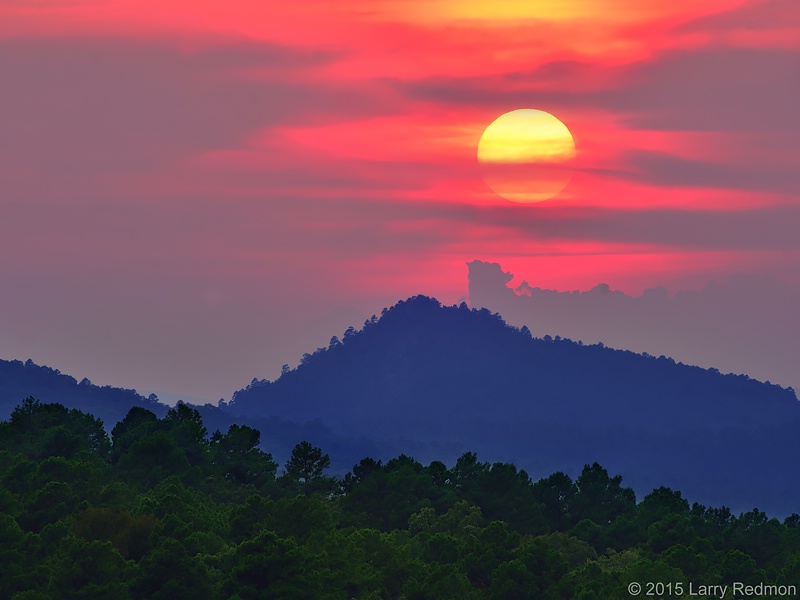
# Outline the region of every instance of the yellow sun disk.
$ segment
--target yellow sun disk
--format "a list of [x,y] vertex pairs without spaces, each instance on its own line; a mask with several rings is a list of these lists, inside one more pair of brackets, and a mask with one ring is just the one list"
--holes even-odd
[[669,3],[645,2],[638,0],[496,0],[489,2],[483,0],[372,0],[368,16],[393,21],[397,20],[439,26],[444,22],[470,22],[479,23],[483,26],[515,24],[531,21],[555,23],[630,23],[646,21],[657,21],[676,16],[700,16],[733,8],[742,3],[742,0],[706,0],[702,3],[692,0],[673,0]]
[[477,158],[487,185],[498,195],[514,202],[533,203],[544,201],[558,195],[569,182],[572,176],[571,164],[576,155],[574,141],[567,127],[555,117],[546,112],[532,109],[519,109],[500,116],[487,127],[478,144]]
[[427,0],[423,2],[415,2],[387,0],[376,4],[385,9],[393,9],[399,14],[416,21],[429,22],[441,22],[442,19],[490,22],[505,22],[532,19],[556,21],[585,16],[587,8],[574,5],[585,0],[575,0],[571,3],[564,0],[546,0],[533,4],[527,1],[513,0],[496,0],[490,4],[483,0]]
[[571,160],[575,155],[574,141],[567,127],[557,119],[548,113],[532,109],[521,109],[502,115],[487,127],[479,143],[478,152],[478,160],[482,163],[523,163],[544,161],[550,162]]

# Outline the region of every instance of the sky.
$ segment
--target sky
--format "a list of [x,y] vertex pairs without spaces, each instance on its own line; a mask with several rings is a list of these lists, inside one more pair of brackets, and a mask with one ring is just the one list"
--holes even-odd
[[[774,330],[797,332],[800,320],[788,304],[768,300],[774,291],[800,289],[800,4],[795,0],[674,0],[654,3],[637,0],[350,0],[291,3],[263,0],[164,2],[147,0],[0,0],[0,359],[33,359],[79,378],[190,401],[215,401],[259,378],[268,378],[382,308],[420,292],[452,304],[468,297],[468,261],[494,262],[517,278],[509,284],[564,291],[589,290],[601,283],[634,298],[657,286],[674,295],[724,287],[731,282],[772,282],[744,308]],[[522,108],[547,111],[570,128],[576,150],[571,181],[557,197],[537,204],[516,204],[496,195],[481,177],[476,148],[486,126],[503,113]],[[712,331],[699,361],[716,364],[715,349],[730,340]],[[767,342],[763,351],[767,362],[793,348]],[[726,295],[715,296],[733,329],[744,313],[725,310]]]

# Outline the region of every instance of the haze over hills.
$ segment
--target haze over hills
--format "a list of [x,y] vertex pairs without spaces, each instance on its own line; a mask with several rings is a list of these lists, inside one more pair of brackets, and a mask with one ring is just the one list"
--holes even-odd
[[132,406],[144,407],[162,418],[169,407],[158,401],[155,395],[144,397],[133,390],[107,386],[96,386],[85,378],[79,382],[73,377],[50,367],[38,365],[29,360],[24,363],[18,360],[0,360],[0,418],[8,418],[12,411],[25,398],[31,396],[43,403],[59,403],[69,408],[73,408],[88,412],[100,419],[110,428],[117,422],[123,419]]
[[[795,473],[800,457],[796,434],[800,421],[800,406],[793,390],[718,371],[685,365],[663,356],[657,357],[554,337],[534,338],[527,329],[508,326],[499,315],[461,305],[448,307],[431,298],[419,296],[398,303],[367,322],[361,331],[349,327],[342,340],[332,338],[329,347],[305,355],[297,369],[287,369],[276,381],[257,380],[233,394],[231,402],[199,407],[208,431],[226,430],[231,423],[247,424],[262,431],[262,446],[282,464],[298,441],[306,439],[330,453],[334,472],[344,473],[366,456],[385,460],[405,452],[424,463],[440,459],[451,465],[465,451],[477,452],[480,460],[512,462],[536,478],[561,470],[575,477],[584,465],[598,461],[611,472],[621,474],[641,497],[655,487],[667,484],[693,500],[743,511],[756,507],[781,516],[799,510],[800,482]],[[2,361],[0,365],[0,403],[5,417],[26,395],[94,413],[110,428],[133,406],[142,406],[160,415],[168,409],[153,396],[145,398],[131,390],[95,386],[30,362]]]
[[[110,433],[115,424],[123,420],[132,407],[145,408],[161,418],[166,414],[170,406],[159,401],[155,394],[145,397],[134,390],[108,386],[97,386],[85,378],[79,382],[73,377],[50,367],[38,365],[32,361],[0,360],[0,420],[9,418],[14,408],[20,405],[25,398],[32,397],[43,403],[56,403],[91,414],[102,421],[106,430]],[[318,421],[306,424],[297,424],[256,415],[248,416],[237,416],[212,405],[197,406],[209,434],[217,430],[225,432],[232,423],[246,424],[261,431],[269,449],[281,462],[285,461],[294,445],[303,439],[310,438],[317,439],[331,447],[338,448],[336,442],[330,438],[328,430]],[[350,451],[345,453],[348,459],[354,454]]]
[[659,358],[556,338],[534,338],[528,330],[508,326],[499,315],[466,307],[444,307],[437,300],[419,295],[384,311],[382,318],[368,321],[362,331],[347,330],[343,341],[333,338],[329,347],[304,356],[299,367],[274,381],[257,381],[234,394],[229,408],[237,412],[293,419],[319,418],[345,428],[364,422],[381,430],[396,431],[398,419],[451,422],[477,417],[490,421],[516,420],[522,416],[572,425],[646,427],[655,431],[717,430],[744,424],[778,424],[800,415],[800,407],[793,391],[742,376],[722,375],[716,370],[683,365],[663,356]]
[[800,288],[772,275],[737,274],[699,289],[671,294],[663,287],[647,288],[640,296],[633,296],[601,283],[586,291],[561,291],[541,288],[522,279],[518,273],[505,272],[499,263],[474,260],[467,263],[470,305],[500,313],[507,322],[519,327],[527,325],[535,335],[556,334],[593,343],[601,341],[609,346],[658,355],[663,354],[693,365],[718,368],[724,372],[745,373],[757,379],[800,388],[797,359],[800,354],[800,333],[797,327],[797,307],[800,302]]
[[800,487],[790,475],[800,454],[794,435],[800,422],[800,406],[793,390],[739,376],[680,364],[672,360],[555,338],[533,338],[528,330],[511,327],[491,311],[441,306],[436,300],[420,296],[401,302],[366,323],[362,331],[349,329],[342,340],[332,339],[329,347],[306,355],[300,365],[274,381],[255,381],[235,394],[226,409],[238,414],[271,416],[298,423],[317,418],[342,438],[368,440],[381,451],[402,448],[420,460],[453,460],[465,450],[477,451],[484,460],[511,460],[535,476],[561,469],[573,474],[585,463],[597,460],[613,471],[625,474],[626,481],[640,492],[664,482],[699,500],[744,509],[757,505],[781,512],[791,511],[800,499]]

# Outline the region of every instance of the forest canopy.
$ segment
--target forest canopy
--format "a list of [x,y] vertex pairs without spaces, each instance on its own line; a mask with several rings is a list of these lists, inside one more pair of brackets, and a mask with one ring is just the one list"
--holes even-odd
[[231,425],[226,432],[208,433],[198,410],[180,403],[161,418],[145,408],[135,407],[107,434],[100,420],[81,411],[26,398],[0,426],[0,587],[8,598],[148,598],[415,599],[628,598],[627,585],[645,581],[796,585],[800,582],[800,517],[796,513],[781,522],[756,509],[736,516],[726,508],[691,504],[677,491],[662,487],[640,498],[599,464],[587,464],[575,480],[559,471],[536,481],[511,463],[483,463],[475,453],[465,452],[451,467],[437,460],[425,465],[403,454],[385,462],[366,457],[341,478],[328,475],[329,459],[325,451],[301,439],[282,468],[260,447],[260,432],[247,426]]

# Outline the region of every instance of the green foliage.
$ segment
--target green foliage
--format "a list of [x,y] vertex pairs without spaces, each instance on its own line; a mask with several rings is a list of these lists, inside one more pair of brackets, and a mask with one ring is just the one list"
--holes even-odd
[[34,459],[56,456],[71,458],[82,452],[91,452],[106,458],[111,446],[101,421],[76,409],[68,409],[60,404],[43,404],[29,396],[13,411],[10,420],[0,426],[0,448],[14,451]]
[[140,560],[150,548],[150,537],[157,521],[154,516],[147,514],[136,517],[127,511],[121,511],[108,508],[99,508],[91,506],[76,514],[73,524],[73,531],[79,537],[90,541],[94,540],[109,541],[120,553],[126,559]]
[[273,502],[258,494],[251,494],[245,501],[233,509],[229,518],[230,533],[234,541],[239,542],[254,536],[259,531],[263,528],[263,521],[271,514]]
[[763,570],[758,569],[756,562],[752,557],[739,550],[732,549],[728,551],[721,562],[720,567],[720,574],[722,581],[740,581],[746,584],[755,585],[767,579]]
[[291,539],[284,539],[269,531],[264,531],[251,540],[245,541],[226,557],[225,564],[230,576],[224,587],[224,592],[228,597],[237,596],[243,599],[285,600],[323,598],[323,579],[320,569],[324,558],[311,553]]
[[0,513],[0,565],[0,589],[5,590],[6,594],[31,588],[36,585],[39,575],[37,565],[31,564],[30,558],[38,553],[37,540],[34,536],[22,530],[14,518],[9,515]]
[[511,559],[498,565],[491,575],[493,585],[491,598],[499,600],[504,599],[514,600],[518,599],[539,598],[557,598],[557,587],[560,581],[569,572],[569,566],[563,556],[551,548],[546,542],[537,538],[521,546],[515,550]]
[[25,511],[19,518],[20,525],[30,531],[38,532],[46,525],[60,520],[69,515],[77,508],[79,501],[70,484],[64,482],[52,481],[44,485],[41,489],[37,490],[28,504]]
[[270,503],[268,513],[261,523],[265,529],[275,532],[282,537],[291,537],[301,541],[330,530],[334,525],[334,516],[329,504],[301,495],[290,498],[283,498]]
[[474,492],[478,484],[480,477],[488,471],[489,467],[488,463],[479,463],[476,454],[471,452],[465,452],[457,461],[452,470],[452,481],[456,488],[463,490],[466,496]]
[[130,574],[130,567],[110,542],[96,540],[88,541],[72,536],[68,536],[62,540],[55,552],[46,562],[46,569],[49,574],[47,590],[51,598],[80,598],[88,600],[95,598],[118,598],[122,600],[131,597],[128,591],[127,581]]
[[177,444],[183,451],[189,463],[193,465],[205,462],[208,458],[207,448],[209,443],[207,439],[207,431],[203,423],[202,418],[198,410],[180,401],[176,406],[168,410],[163,422],[172,438],[176,440]]
[[112,430],[112,438],[113,444],[112,455],[112,459],[115,463],[120,457],[120,456],[127,452],[133,443],[139,439],[152,433],[158,429],[159,425],[158,417],[152,412],[140,407],[132,407],[123,420],[116,424]]
[[330,459],[328,455],[323,453],[321,449],[313,446],[308,441],[303,441],[295,446],[285,467],[286,475],[288,478],[303,483],[308,483],[323,476],[323,472],[330,466]]
[[663,519],[650,526],[647,530],[647,547],[656,554],[659,554],[671,547],[682,542],[692,543],[696,536],[692,523],[689,517],[678,513],[667,513]]
[[200,598],[211,598],[220,597],[215,593],[214,574],[201,560],[181,543],[171,537],[162,537],[156,547],[139,562],[137,574],[132,583],[132,589],[137,598],[149,598],[155,600],[196,600]]
[[465,497],[480,507],[483,514],[487,519],[501,519],[506,521],[510,527],[522,532],[537,534],[545,532],[547,529],[542,506],[536,501],[528,475],[523,471],[518,471],[514,465],[503,463],[495,463],[488,470],[482,469],[477,475],[471,486],[473,491]]
[[800,518],[789,517],[782,523],[756,510],[735,517],[728,509],[690,505],[679,492],[659,487],[637,504],[633,492],[598,464],[586,465],[576,481],[559,472],[535,482],[510,463],[480,463],[474,453],[464,453],[451,468],[437,460],[426,466],[404,454],[386,463],[365,457],[341,481],[325,475],[329,456],[307,442],[298,443],[279,480],[273,458],[259,447],[260,433],[236,424],[209,437],[197,410],[179,404],[163,418],[137,407],[112,429],[112,447],[96,418],[28,398],[0,428],[0,591],[8,598],[233,599],[265,598],[331,600],[426,599],[492,600],[576,598],[593,599],[625,598],[630,581],[702,581],[706,583],[783,583],[800,578]]
[[150,490],[140,495],[134,510],[135,515],[151,515],[161,523],[161,534],[182,541],[193,532],[198,531],[225,534],[229,531],[228,518],[230,508],[221,506],[211,497],[194,487],[185,485],[179,478],[173,476],[165,480]]
[[428,469],[410,457],[403,455],[389,461],[383,467],[377,466],[369,471],[357,485],[353,485],[342,501],[346,513],[357,515],[361,524],[382,529],[399,529],[407,527],[411,516],[427,506],[444,508],[450,505],[449,490],[445,487],[435,485]]
[[609,477],[608,472],[597,463],[586,465],[575,483],[576,490],[571,502],[572,506],[571,512],[591,520],[600,525],[606,525],[612,523],[618,516],[635,513],[636,502],[633,490],[621,486],[622,476]]
[[151,488],[170,476],[184,476],[188,474],[191,466],[186,456],[185,450],[178,445],[177,440],[167,432],[158,430],[149,435],[140,438],[134,441],[126,453],[120,457],[117,467],[123,479],[135,486],[145,489]]
[[660,487],[644,497],[643,501],[637,506],[637,515],[643,526],[647,527],[671,514],[678,515],[689,515],[690,511],[689,503],[684,499],[679,491],[677,492],[665,487]]
[[271,455],[257,448],[260,443],[260,432],[247,426],[234,425],[230,426],[228,432],[223,436],[218,430],[211,438],[211,448],[212,462],[224,478],[233,480],[242,484],[249,484],[260,487],[269,481],[274,480],[277,468],[277,464],[272,459]]
[[570,536],[562,532],[553,532],[540,538],[562,557],[567,563],[570,569],[574,569],[587,563],[588,561],[597,559],[597,553],[589,544],[572,536]]
[[558,531],[563,531],[575,524],[570,512],[573,507],[575,495],[577,491],[575,484],[569,476],[561,472],[557,472],[536,482],[532,488],[534,499],[542,505],[543,516],[548,524],[550,529]]
[[357,485],[363,482],[370,473],[380,470],[382,463],[380,460],[376,461],[369,457],[368,457],[361,460],[358,464],[354,466],[351,473],[346,474],[343,480],[343,490],[348,493]]
[[699,581],[703,573],[707,572],[709,560],[706,554],[697,552],[693,546],[687,546],[683,544],[678,544],[666,550],[662,554],[663,560],[669,565],[679,570],[690,580]]

